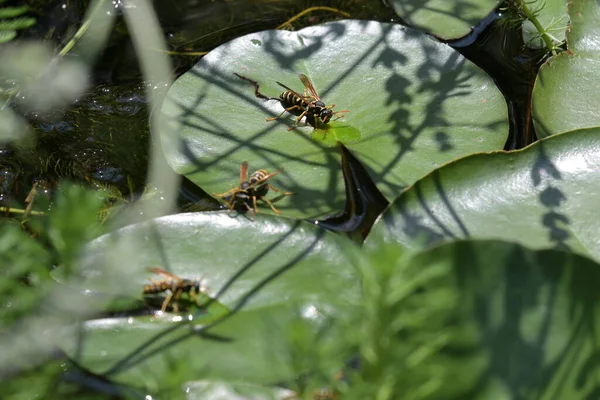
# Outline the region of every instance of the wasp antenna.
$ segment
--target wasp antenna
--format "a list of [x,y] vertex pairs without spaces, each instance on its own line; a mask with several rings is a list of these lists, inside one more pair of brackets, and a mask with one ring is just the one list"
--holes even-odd
[[240,78],[240,79],[245,80],[249,82],[254,86],[255,90],[255,96],[262,99],[269,100],[280,100],[278,99],[267,96],[260,92],[259,88],[260,88],[259,84],[255,81],[239,74],[234,72],[233,74]]

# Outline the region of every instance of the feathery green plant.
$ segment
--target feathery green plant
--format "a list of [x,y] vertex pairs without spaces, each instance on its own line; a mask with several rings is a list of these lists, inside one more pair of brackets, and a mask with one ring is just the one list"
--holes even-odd
[[[30,27],[36,23],[35,18],[24,15],[29,11],[28,6],[19,6],[17,7],[0,7],[0,43],[5,43],[15,38],[18,30],[25,29]],[[6,0],[0,0],[0,4],[4,2]]]
[[514,19],[521,23],[530,22],[537,32],[527,43],[529,45],[538,40],[542,42],[547,51],[555,55],[563,49],[564,41],[553,35],[553,32],[564,31],[566,26],[559,25],[565,19],[562,17],[557,20],[553,18],[546,27],[539,19],[540,14],[547,4],[543,1],[539,0],[508,0],[505,6],[500,9],[508,14],[508,20]]

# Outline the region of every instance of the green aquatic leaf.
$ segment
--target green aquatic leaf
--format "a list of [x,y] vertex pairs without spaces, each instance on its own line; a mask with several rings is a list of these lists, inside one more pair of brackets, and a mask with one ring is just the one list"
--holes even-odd
[[412,246],[419,246],[464,238],[490,239],[494,238],[517,242],[533,248],[560,248],[600,258],[598,205],[596,200],[600,194],[598,165],[600,165],[600,128],[570,132],[542,140],[522,150],[469,156],[440,168],[417,182],[394,201],[372,229],[371,236],[380,237]]
[[[342,210],[345,197],[338,149],[333,146],[336,140],[344,143],[365,166],[384,195],[391,199],[418,178],[444,163],[468,154],[502,148],[507,138],[508,124],[505,100],[490,78],[456,51],[424,34],[395,25],[368,21],[345,20],[302,29],[296,32],[267,31],[250,34],[233,40],[210,52],[191,70],[179,78],[170,90],[162,110],[162,147],[171,166],[210,193],[222,193],[238,185],[239,165],[248,160],[251,169],[284,170],[272,180],[274,186],[296,193],[277,202],[275,206],[290,218],[307,218],[332,215]],[[237,77],[234,72],[256,81],[265,97],[277,97],[284,89],[275,82],[280,82],[296,91],[304,91],[298,74],[306,74],[313,82],[325,104],[336,104],[335,110],[350,110],[324,130],[302,125],[288,132],[296,117],[285,112],[277,121],[265,122],[266,117],[275,117],[283,111],[279,101],[256,98],[253,84]],[[181,143],[173,142],[170,132],[180,134]]]
[[600,115],[597,111],[598,97],[600,90],[600,72],[598,68],[600,61],[600,3],[592,0],[574,0],[569,2],[569,9],[570,26],[567,37],[568,52],[564,52],[552,57],[541,67],[534,86],[532,101],[532,114],[537,137],[545,137],[555,134],[582,128],[592,128],[600,126]]
[[116,232],[96,239],[89,246],[80,275],[85,278],[79,285],[85,295],[70,299],[69,303],[87,304],[97,308],[105,307],[114,298],[127,297],[141,299],[142,287],[155,277],[148,267],[159,267],[182,278],[201,280],[208,289],[206,294],[216,301],[205,310],[190,307],[185,313],[164,313],[136,316],[123,310],[114,317],[90,319],[79,328],[80,341],[66,340],[61,346],[79,365],[96,373],[102,373],[119,383],[142,385],[152,391],[200,378],[230,379],[237,378],[253,382],[271,383],[278,379],[289,379],[299,372],[289,369],[287,329],[297,323],[307,324],[313,335],[337,309],[358,296],[358,281],[351,265],[346,261],[344,244],[339,237],[310,223],[259,214],[253,220],[244,215],[231,216],[226,212],[210,212],[169,216],[123,228]]
[[391,0],[390,3],[398,15],[409,24],[443,39],[448,40],[460,38],[470,33],[473,26],[475,26],[502,3],[498,0]]

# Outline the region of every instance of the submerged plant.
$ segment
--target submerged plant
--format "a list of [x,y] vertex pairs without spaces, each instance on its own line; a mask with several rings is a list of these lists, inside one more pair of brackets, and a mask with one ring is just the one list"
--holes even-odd
[[[543,23],[542,19],[540,18],[547,4],[544,0],[508,0],[505,6],[499,9],[507,14],[506,19],[509,21],[515,21],[524,25],[523,28],[527,33],[534,32],[534,34],[529,34],[526,45],[533,47],[540,47],[536,44],[541,41],[543,47],[554,56],[564,49],[565,40],[554,36],[559,32],[563,37],[568,25],[562,23],[568,18],[564,15],[556,19],[553,15],[547,23]],[[534,29],[527,29],[528,25]]]

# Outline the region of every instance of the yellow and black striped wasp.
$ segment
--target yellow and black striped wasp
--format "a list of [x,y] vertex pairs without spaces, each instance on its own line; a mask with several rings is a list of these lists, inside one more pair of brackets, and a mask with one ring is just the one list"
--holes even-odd
[[284,109],[277,117],[266,118],[267,121],[273,121],[279,119],[286,111],[298,117],[293,126],[288,128],[289,131],[297,127],[302,118],[306,116],[306,123],[316,129],[321,128],[329,122],[332,117],[340,118],[343,113],[349,112],[349,110],[332,111],[336,104],[327,106],[320,98],[311,80],[305,74],[300,74],[299,77],[304,86],[304,94],[300,94],[287,86],[277,81],[275,82],[286,90],[277,97],[270,97],[265,95],[260,92],[258,83],[240,74],[234,73],[235,75],[244,80],[251,82],[255,88],[255,93],[256,97],[268,100],[278,100]]
[[224,199],[229,207],[230,213],[235,209],[245,209],[253,213],[258,212],[257,205],[257,201],[261,200],[268,204],[276,214],[280,214],[280,211],[276,209],[269,199],[265,197],[270,189],[285,196],[295,194],[292,192],[283,192],[267,182],[271,178],[281,172],[281,170],[271,173],[263,169],[255,171],[248,180],[248,161],[243,161],[240,166],[240,183],[239,187],[230,190],[224,193],[220,194],[213,193],[214,196]]
[[152,282],[143,286],[143,295],[148,296],[163,293],[168,291],[169,293],[162,303],[161,311],[164,312],[173,300],[172,308],[174,312],[178,312],[179,307],[178,302],[183,294],[187,293],[194,302],[198,305],[198,295],[203,293],[207,290],[202,284],[202,280],[195,280],[183,278],[177,276],[157,267],[148,267],[149,271],[164,277],[164,279],[157,281],[149,280]]

